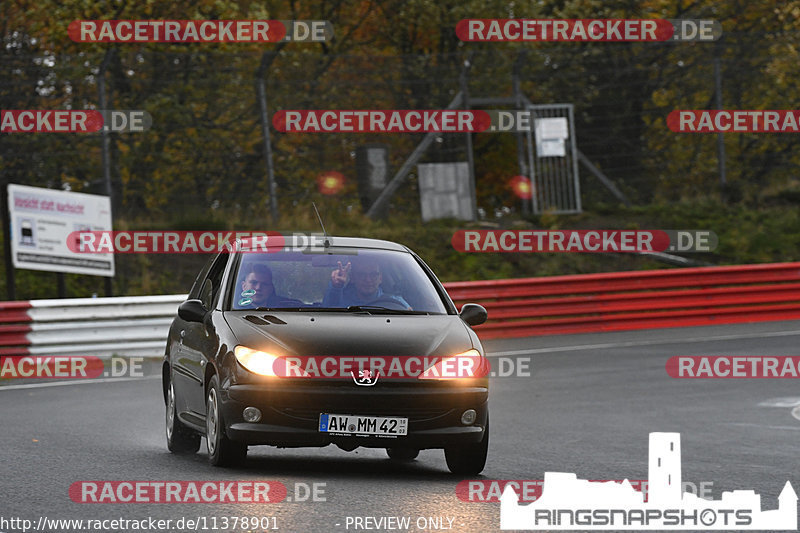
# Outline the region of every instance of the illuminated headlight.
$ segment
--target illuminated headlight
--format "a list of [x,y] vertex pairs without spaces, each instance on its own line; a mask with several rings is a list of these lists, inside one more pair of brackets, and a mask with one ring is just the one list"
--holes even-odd
[[235,347],[234,352],[237,360],[243,367],[251,372],[264,376],[277,377],[309,377],[308,373],[299,367],[292,361],[280,356],[239,345]]
[[488,361],[476,349],[472,349],[465,352],[447,357],[441,359],[434,364],[428,367],[418,379],[443,380],[453,380],[485,377],[488,373]]
[[277,376],[274,367],[274,363],[279,360],[279,357],[269,353],[248,348],[240,345],[235,347],[234,353],[238,362],[246,369],[254,373],[265,376]]

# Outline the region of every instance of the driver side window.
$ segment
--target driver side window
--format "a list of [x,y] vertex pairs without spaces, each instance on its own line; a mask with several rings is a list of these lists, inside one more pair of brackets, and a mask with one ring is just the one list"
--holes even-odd
[[220,292],[222,279],[229,254],[223,252],[215,261],[201,287],[199,298],[206,309],[211,310],[215,305]]

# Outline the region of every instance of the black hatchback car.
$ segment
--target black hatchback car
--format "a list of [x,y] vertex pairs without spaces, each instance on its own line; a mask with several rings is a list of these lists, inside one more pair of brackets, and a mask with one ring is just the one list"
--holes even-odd
[[489,432],[487,363],[479,339],[470,327],[487,320],[484,307],[466,303],[459,313],[439,281],[423,261],[408,248],[392,242],[358,238],[326,237],[324,244],[308,248],[288,246],[255,249],[253,243],[240,241],[210,260],[199,275],[170,328],[162,374],[168,448],[175,453],[194,453],[199,449],[201,436],[205,436],[211,464],[228,465],[244,460],[249,445],[300,447],[335,445],[349,452],[360,446],[385,449],[392,460],[414,460],[420,449],[443,448],[449,470],[456,474],[473,475],[483,471],[487,455]]

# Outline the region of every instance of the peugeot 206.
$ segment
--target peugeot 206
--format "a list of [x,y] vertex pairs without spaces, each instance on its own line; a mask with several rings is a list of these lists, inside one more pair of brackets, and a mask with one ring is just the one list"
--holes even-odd
[[300,246],[294,240],[275,247],[256,246],[255,240],[237,241],[207,262],[170,327],[162,373],[168,448],[175,453],[196,453],[202,437],[206,438],[209,459],[212,465],[232,465],[245,459],[249,446],[320,447],[332,444],[350,452],[358,447],[385,448],[389,458],[400,461],[414,460],[421,449],[443,449],[449,471],[462,475],[477,475],[485,466],[489,440],[488,365],[480,341],[471,327],[487,320],[486,310],[478,304],[465,304],[459,312],[432,270],[407,247],[387,241],[327,236],[316,246]]

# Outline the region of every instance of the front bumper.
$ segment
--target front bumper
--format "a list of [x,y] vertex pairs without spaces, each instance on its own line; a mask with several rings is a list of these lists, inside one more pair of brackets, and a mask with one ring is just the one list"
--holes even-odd
[[[311,385],[304,383],[269,387],[259,384],[243,384],[233,385],[221,391],[221,407],[226,426],[226,434],[232,440],[249,444],[265,444],[283,447],[325,446],[329,444],[340,444],[346,447],[377,447],[440,448],[479,442],[483,437],[488,411],[488,387],[483,381],[469,386],[438,383],[380,383],[374,387],[356,387],[351,383],[318,382]],[[409,418],[408,435],[395,437],[373,436],[342,436],[318,431],[320,413],[348,415],[393,416]],[[257,407],[263,413],[260,423],[248,423],[243,420],[242,411],[247,406]],[[466,427],[460,421],[462,413],[469,408],[478,412],[475,423]]]

